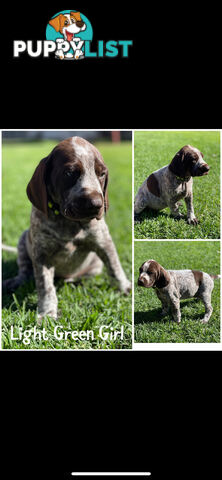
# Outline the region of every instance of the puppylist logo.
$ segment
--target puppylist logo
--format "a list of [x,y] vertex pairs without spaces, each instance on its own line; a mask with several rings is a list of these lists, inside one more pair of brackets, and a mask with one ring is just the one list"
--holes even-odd
[[46,40],[38,40],[34,42],[31,40],[26,41],[20,40],[15,40],[13,46],[13,57],[20,57],[25,51],[31,57],[38,57],[42,56],[47,58],[52,55],[57,59],[62,60],[78,60],[86,58],[101,58],[108,57],[113,58],[119,56],[125,58],[129,58],[129,47],[133,45],[132,40],[112,40],[106,41],[102,40],[98,40],[97,45],[97,49],[92,50],[91,45],[93,37],[93,29],[91,24],[87,17],[78,11],[72,10],[63,10],[54,15],[49,21],[46,28]]

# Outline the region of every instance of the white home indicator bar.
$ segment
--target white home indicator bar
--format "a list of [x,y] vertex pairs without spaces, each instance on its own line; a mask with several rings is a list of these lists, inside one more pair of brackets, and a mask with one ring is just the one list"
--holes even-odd
[[76,476],[150,476],[151,474],[151,472],[71,472],[71,475]]

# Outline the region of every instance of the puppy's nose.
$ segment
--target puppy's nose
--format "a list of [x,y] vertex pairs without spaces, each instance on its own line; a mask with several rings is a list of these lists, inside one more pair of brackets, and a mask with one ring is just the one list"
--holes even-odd
[[87,200],[87,208],[94,211],[94,210],[97,211],[101,208],[103,204],[103,200],[101,195],[99,194],[95,194],[93,195],[88,197]]
[[143,286],[144,285],[142,280],[139,278],[138,281],[138,286]]
[[210,170],[210,166],[208,164],[204,164],[203,166],[202,164],[202,170],[205,171],[209,171]]

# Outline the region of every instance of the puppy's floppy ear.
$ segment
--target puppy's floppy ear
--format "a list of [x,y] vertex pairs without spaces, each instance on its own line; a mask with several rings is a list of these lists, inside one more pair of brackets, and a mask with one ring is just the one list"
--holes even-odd
[[80,12],[71,12],[70,15],[74,17],[76,21],[82,21],[81,17]]
[[56,31],[57,32],[59,31],[60,27],[60,19],[62,16],[62,14],[61,14],[56,17],[50,20],[49,23]]
[[104,185],[103,191],[104,201],[104,208],[106,214],[106,210],[107,211],[109,207],[108,190],[108,169],[107,169]]
[[186,166],[184,161],[185,159],[185,152],[183,148],[179,151],[178,151],[172,160],[169,166],[170,171],[176,175],[180,177],[182,177],[186,175]]
[[158,265],[159,269],[158,267],[157,279],[155,283],[155,286],[158,288],[162,288],[166,287],[169,283],[170,279],[168,272],[160,265]]
[[41,211],[48,217],[48,202],[46,184],[46,172],[50,159],[50,155],[42,159],[36,169],[26,189],[27,195],[30,201],[35,207]]

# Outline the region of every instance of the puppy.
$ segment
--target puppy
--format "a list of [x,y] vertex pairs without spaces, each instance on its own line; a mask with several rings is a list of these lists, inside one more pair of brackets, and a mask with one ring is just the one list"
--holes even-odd
[[139,270],[138,286],[141,286],[147,288],[154,288],[156,293],[162,304],[162,315],[166,315],[170,308],[175,322],[180,323],[181,319],[180,304],[180,299],[185,299],[194,297],[200,299],[204,303],[205,309],[205,313],[204,318],[200,321],[203,323],[207,323],[213,311],[211,303],[211,294],[214,287],[214,280],[220,278],[220,275],[211,275],[202,271],[192,270],[165,270],[159,263],[151,259],[142,264]]
[[36,169],[27,187],[27,195],[32,204],[31,223],[30,229],[25,231],[20,238],[18,246],[18,259],[19,273],[15,278],[6,280],[3,285],[6,290],[15,290],[21,284],[29,279],[33,271],[38,295],[38,310],[39,320],[46,315],[57,318],[57,300],[54,282],[54,276],[61,277],[67,281],[71,281],[84,275],[94,275],[102,272],[103,264],[105,264],[111,277],[116,279],[120,290],[126,295],[130,292],[131,284],[127,279],[121,265],[114,245],[104,218],[104,214],[108,208],[108,195],[107,191],[108,179],[108,170],[99,151],[85,139],[78,137],[72,137],[59,143],[46,158],[42,159]]
[[143,183],[139,189],[135,199],[135,219],[138,220],[138,214],[146,208],[156,210],[160,210],[169,207],[174,218],[179,219],[183,217],[179,210],[178,200],[184,199],[187,207],[187,218],[188,224],[192,224],[196,225],[198,221],[194,213],[192,188],[193,184],[193,177],[200,177],[208,174],[210,168],[207,163],[203,160],[203,154],[197,149],[189,145],[186,145],[178,151],[168,166],[165,166],[151,174]]
[[[63,35],[64,39],[57,39],[58,44],[58,48],[55,53],[55,57],[62,59],[69,59],[73,58],[78,59],[84,56],[82,49],[83,41],[81,43],[80,38],[75,37],[75,35],[82,31],[86,30],[86,25],[83,21],[81,17],[80,12],[70,12],[70,14],[60,14],[49,21],[49,23],[55,30]],[[67,42],[79,41],[79,45],[78,49],[74,51],[74,55],[70,52],[64,54],[63,50],[64,49],[60,48],[62,43],[63,45],[64,40]]]
[[55,32],[60,32],[64,37],[65,40],[69,42],[72,41],[75,34],[85,30],[86,29],[86,25],[85,24],[81,18],[80,12],[70,12],[70,14],[60,14],[49,21],[49,24],[57,31]]

